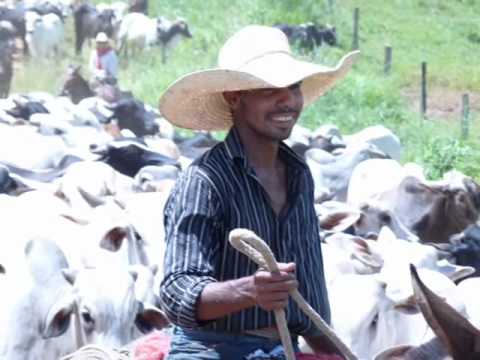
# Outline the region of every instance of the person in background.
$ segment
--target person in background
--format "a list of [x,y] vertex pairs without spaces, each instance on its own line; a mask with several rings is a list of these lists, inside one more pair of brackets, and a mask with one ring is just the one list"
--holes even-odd
[[103,31],[97,34],[95,41],[95,48],[90,55],[89,68],[92,75],[92,79],[91,83],[93,84],[92,88],[95,88],[95,83],[109,80],[115,83],[118,75],[118,59],[116,54],[110,43],[108,36]]

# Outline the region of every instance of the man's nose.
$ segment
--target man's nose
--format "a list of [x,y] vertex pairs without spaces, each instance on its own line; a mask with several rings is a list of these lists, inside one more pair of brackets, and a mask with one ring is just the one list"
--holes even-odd
[[278,94],[278,103],[283,105],[287,105],[295,109],[297,109],[302,106],[303,98],[301,93],[298,89],[296,90],[288,88],[281,88],[283,89],[278,89],[280,90]]

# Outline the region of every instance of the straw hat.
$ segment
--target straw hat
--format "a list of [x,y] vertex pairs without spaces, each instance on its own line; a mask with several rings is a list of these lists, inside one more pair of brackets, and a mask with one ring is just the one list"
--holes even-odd
[[359,51],[352,52],[343,57],[336,66],[332,68],[295,59],[291,52],[287,37],[279,29],[265,26],[251,25],[242,29],[229,38],[220,51],[218,59],[218,68],[199,71],[188,74],[174,82],[166,91],[160,99],[159,105],[161,114],[173,124],[180,127],[197,130],[224,130],[232,126],[232,117],[229,106],[223,97],[222,92],[266,88],[278,88],[287,87],[302,80],[301,88],[304,98],[304,106],[308,105],[322,95],[338,81],[345,76],[359,55]]
[[100,32],[96,35],[95,42],[98,43],[109,43],[109,39],[105,32]]

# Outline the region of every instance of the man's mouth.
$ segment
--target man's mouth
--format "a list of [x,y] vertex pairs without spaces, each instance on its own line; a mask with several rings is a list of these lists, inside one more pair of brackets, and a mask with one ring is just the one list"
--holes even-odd
[[296,114],[292,113],[287,113],[289,114],[275,114],[271,116],[271,119],[274,121],[284,123],[291,122],[296,120]]

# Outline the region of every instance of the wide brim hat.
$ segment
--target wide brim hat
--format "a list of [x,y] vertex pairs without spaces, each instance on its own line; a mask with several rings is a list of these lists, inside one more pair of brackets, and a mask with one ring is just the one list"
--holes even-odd
[[97,43],[109,43],[110,41],[107,35],[103,32],[99,32],[96,36],[95,41]]
[[232,127],[232,115],[229,106],[223,96],[223,92],[269,88],[281,88],[290,86],[301,81],[301,88],[304,99],[304,107],[308,106],[346,75],[358,57],[360,51],[354,51],[345,55],[334,68],[295,59],[290,49],[287,37],[278,29],[266,26],[251,25],[244,28],[231,37],[220,50],[218,62],[218,68],[199,71],[188,74],[179,79],[170,86],[159,100],[159,107],[161,114],[173,124],[179,127],[196,130],[224,130]]

